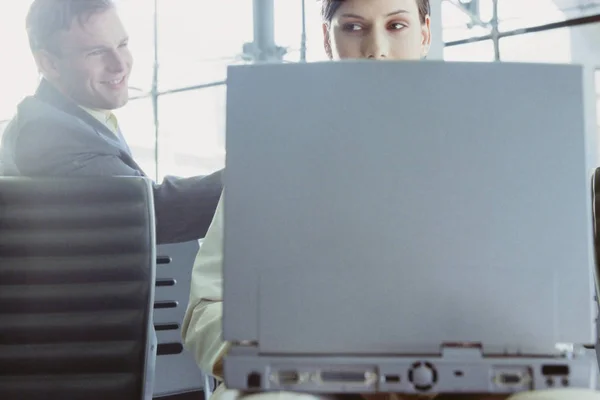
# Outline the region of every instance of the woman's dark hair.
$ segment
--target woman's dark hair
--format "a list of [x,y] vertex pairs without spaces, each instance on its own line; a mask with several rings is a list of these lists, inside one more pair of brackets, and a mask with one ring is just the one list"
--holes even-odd
[[[330,23],[334,15],[345,0],[321,0],[321,12],[323,21]],[[431,14],[430,4],[430,0],[415,0],[417,3],[421,23],[425,23],[426,17]]]

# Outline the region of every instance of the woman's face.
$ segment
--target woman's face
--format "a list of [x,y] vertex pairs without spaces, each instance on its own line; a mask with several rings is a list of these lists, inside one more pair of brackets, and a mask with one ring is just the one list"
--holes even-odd
[[349,58],[354,59],[366,58],[375,59],[406,60],[417,60],[427,55],[429,48],[431,35],[430,30],[430,20],[428,15],[424,25],[420,20],[417,0],[345,0],[334,14],[331,23],[325,23],[323,27],[325,39],[325,48],[330,58],[336,60]]

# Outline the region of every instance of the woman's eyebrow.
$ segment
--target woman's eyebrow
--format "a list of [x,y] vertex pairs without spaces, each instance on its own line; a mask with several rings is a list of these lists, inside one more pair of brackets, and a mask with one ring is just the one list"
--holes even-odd
[[408,11],[403,9],[398,9],[400,10],[397,10],[387,14],[386,16],[388,17],[400,14],[409,13]]
[[345,13],[340,16],[344,17],[360,19],[365,19],[365,18],[357,14],[349,13]]
[[[357,14],[351,13],[345,13],[341,15],[343,17],[354,18],[363,20],[366,19],[362,16]],[[408,11],[403,9],[401,9],[389,13],[384,16],[388,17],[400,14],[408,13]]]

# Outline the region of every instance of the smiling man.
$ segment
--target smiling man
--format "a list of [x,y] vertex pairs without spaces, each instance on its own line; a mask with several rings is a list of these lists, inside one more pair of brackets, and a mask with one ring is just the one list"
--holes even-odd
[[[31,49],[42,79],[34,96],[28,97],[19,104],[16,114],[4,133],[0,155],[5,175],[26,176],[146,176],[134,159],[112,111],[128,103],[128,81],[134,61],[128,47],[128,35],[119,17],[113,0],[34,0],[29,11],[26,23]],[[168,177],[160,184],[154,184],[154,193],[157,239],[159,243],[172,243],[198,239],[204,236],[213,217],[222,187],[220,171],[209,176],[184,179]],[[189,132],[196,135],[202,132]]]
[[[64,95],[76,102],[81,106],[96,110],[112,110],[124,106],[128,100],[128,80],[132,69],[133,59],[128,47],[128,35],[111,1],[105,0],[79,0],[78,2],[38,0],[32,7],[27,23],[31,46],[38,66],[44,77]],[[57,4],[55,15],[42,15],[51,2]],[[55,31],[60,22],[62,29]]]

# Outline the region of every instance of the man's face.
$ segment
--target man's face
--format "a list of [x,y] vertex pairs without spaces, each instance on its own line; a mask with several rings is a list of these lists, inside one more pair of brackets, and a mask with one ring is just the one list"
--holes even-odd
[[56,41],[57,55],[46,51],[39,52],[36,56],[40,69],[46,78],[51,82],[63,93],[79,105],[93,109],[112,110],[124,106],[128,100],[128,80],[131,70],[133,61],[128,46],[128,35],[114,7],[73,21],[70,30],[57,33]]

